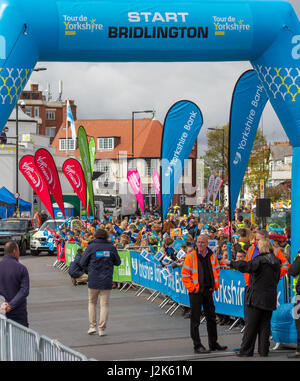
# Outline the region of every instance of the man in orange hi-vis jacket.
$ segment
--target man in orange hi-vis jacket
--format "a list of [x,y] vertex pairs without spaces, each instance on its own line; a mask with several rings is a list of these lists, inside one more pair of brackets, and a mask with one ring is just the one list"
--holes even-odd
[[[181,276],[182,281],[189,293],[191,311],[190,322],[190,333],[193,341],[195,353],[208,353],[215,350],[226,350],[227,346],[221,346],[217,341],[217,329],[215,309],[213,298],[213,292],[218,289],[220,277],[219,272],[219,263],[216,257],[208,246],[208,237],[203,234],[198,237],[196,250],[188,254],[185,259],[182,269]],[[209,351],[202,345],[199,332],[200,319],[202,305],[206,319],[208,335]]]
[[[257,243],[260,239],[265,238],[269,238],[269,233],[265,230],[261,229],[263,230],[258,230],[256,233],[256,241],[252,243],[252,244],[249,248],[246,254],[245,261],[250,261],[254,259],[259,253],[257,246]],[[281,277],[287,274],[289,269],[290,265],[287,259],[284,255],[279,247],[277,247],[273,246],[275,256],[281,261],[281,268],[280,277]],[[249,287],[249,274],[245,273],[244,275],[245,279],[245,285]],[[272,236],[271,234],[270,238],[274,238],[273,234]]]

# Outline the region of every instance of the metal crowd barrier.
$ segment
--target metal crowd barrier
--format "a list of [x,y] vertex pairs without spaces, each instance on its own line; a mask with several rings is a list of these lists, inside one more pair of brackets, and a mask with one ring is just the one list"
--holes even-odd
[[45,336],[41,336],[36,332],[13,321],[8,319],[3,315],[0,314],[0,361],[89,361],[86,356],[67,347],[55,340],[53,340]]
[[[153,302],[160,296],[163,298],[159,306],[162,310],[166,305],[167,307],[166,314],[170,313],[170,317],[181,307],[186,307],[186,306],[176,302],[169,296],[162,293],[156,290],[151,289],[133,282],[125,282],[122,286],[119,291],[127,293],[129,289],[137,289],[135,296],[139,296],[146,291],[150,294],[147,298],[148,301]],[[291,298],[290,291],[290,280],[288,275],[284,275],[284,303],[289,303]],[[68,271],[68,266],[64,263],[57,260],[52,266],[66,272]],[[230,331],[238,324],[244,319],[232,316],[234,321],[228,329]],[[138,251],[142,249],[149,249],[149,246],[133,246],[129,249]],[[201,325],[206,320],[204,316],[200,321]],[[240,332],[244,332],[245,327],[242,327]],[[227,266],[223,268],[228,268]]]

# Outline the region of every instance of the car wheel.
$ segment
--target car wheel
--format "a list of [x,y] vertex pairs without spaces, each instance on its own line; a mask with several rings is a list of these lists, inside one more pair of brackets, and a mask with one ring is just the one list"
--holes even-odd
[[34,256],[38,256],[39,254],[38,250],[31,250],[31,255]]

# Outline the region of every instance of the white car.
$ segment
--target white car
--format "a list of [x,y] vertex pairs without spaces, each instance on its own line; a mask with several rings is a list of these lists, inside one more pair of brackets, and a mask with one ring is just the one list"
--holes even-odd
[[[44,231],[48,228],[55,231],[67,220],[63,219],[51,220],[53,219],[44,222],[40,228],[32,235],[30,242],[30,247],[31,255],[38,255],[42,252],[45,251],[52,255],[56,255],[56,246],[54,242],[54,251],[50,250],[48,246],[45,244],[47,240],[47,236],[44,235]],[[78,229],[82,230],[84,228],[82,222],[76,218],[71,221],[71,229]]]

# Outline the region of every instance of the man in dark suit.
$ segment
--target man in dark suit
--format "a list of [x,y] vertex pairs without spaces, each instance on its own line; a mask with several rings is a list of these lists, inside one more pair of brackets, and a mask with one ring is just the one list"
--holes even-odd
[[4,256],[0,264],[0,294],[5,298],[5,303],[1,306],[5,308],[7,318],[13,320],[22,325],[28,327],[27,298],[29,294],[29,274],[27,269],[23,264],[19,263],[19,259],[20,253],[18,244],[14,241],[10,241],[5,244],[4,251]]

